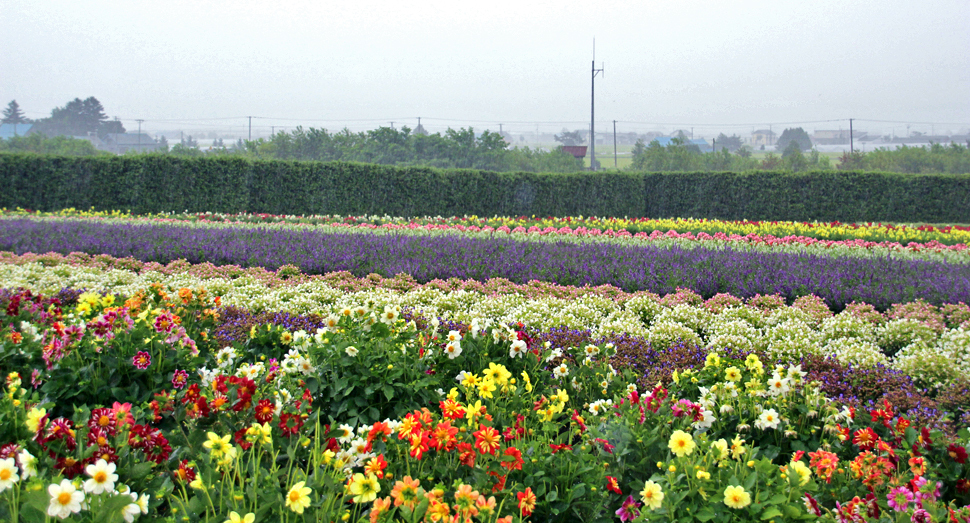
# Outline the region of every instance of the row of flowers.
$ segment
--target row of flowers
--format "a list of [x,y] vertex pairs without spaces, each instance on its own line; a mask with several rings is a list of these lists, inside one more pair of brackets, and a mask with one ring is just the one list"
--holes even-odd
[[[617,349],[608,343],[565,348],[537,343],[516,326],[423,329],[403,319],[397,306],[359,302],[312,332],[254,324],[243,342],[224,347],[211,343],[217,299],[208,291],[155,284],[121,301],[113,295],[81,294],[73,304],[21,292],[15,310],[7,303],[2,324],[29,322],[38,332],[17,340],[9,326],[2,331],[6,392],[0,402],[0,508],[10,520],[38,521],[47,516],[78,521],[140,518],[219,521],[290,520],[448,521],[657,520],[745,521],[813,519],[862,521],[872,518],[966,521],[968,517],[967,430],[946,434],[906,418],[887,402],[863,411],[838,407],[796,364],[770,366],[756,355],[732,350],[710,352],[698,367],[679,370],[671,383],[645,386],[609,364]],[[99,372],[114,376],[109,388],[89,388]],[[131,389],[149,392],[134,398]]]
[[[895,305],[883,314],[864,304],[854,304],[834,315],[817,296],[804,296],[789,306],[778,296],[758,296],[745,300],[724,294],[705,300],[687,289],[662,297],[647,293],[599,293],[577,288],[562,297],[563,288],[547,288],[550,293],[526,295],[520,285],[499,291],[482,283],[477,290],[453,289],[457,282],[406,286],[402,279],[363,278],[360,290],[349,290],[326,278],[302,278],[290,269],[260,275],[176,264],[160,273],[152,266],[131,267],[142,271],[103,268],[105,260],[84,258],[25,257],[0,265],[0,278],[9,285],[49,294],[64,288],[85,288],[129,296],[156,280],[167,285],[206,289],[223,304],[257,312],[268,311],[334,317],[358,303],[379,303],[407,309],[421,317],[477,325],[524,323],[536,332],[562,328],[590,330],[594,337],[622,333],[641,337],[659,351],[681,344],[716,349],[728,348],[762,353],[772,358],[794,361],[813,356],[833,356],[843,363],[865,366],[886,365],[906,373],[922,386],[941,387],[970,375],[970,307],[963,303],[938,307],[919,301]],[[17,327],[29,333],[30,327]]]
[[[953,225],[859,223],[847,224],[836,222],[730,221],[706,219],[676,218],[669,219],[602,217],[482,217],[475,216],[449,217],[420,217],[408,218],[370,215],[364,216],[317,215],[309,216],[280,215],[245,213],[231,214],[206,212],[208,213],[165,213],[147,217],[167,219],[218,222],[280,223],[324,225],[337,223],[355,225],[436,225],[515,230],[519,228],[544,230],[555,229],[614,231],[625,231],[630,234],[676,231],[680,233],[737,236],[780,237],[802,237],[833,241],[858,240],[881,243],[885,242],[902,244],[939,242],[945,245],[967,244],[970,239],[970,227]],[[125,218],[133,216],[121,211],[85,211],[70,209],[49,213],[3,209],[4,214],[13,215],[58,216],[74,216],[98,218]]]
[[[832,256],[878,257],[892,256],[904,259],[922,259],[953,263],[970,263],[965,242],[946,244],[936,240],[903,244],[895,241],[876,242],[862,239],[829,240],[797,235],[780,236],[752,233],[744,235],[720,232],[713,233],[654,229],[650,232],[641,231],[632,234],[625,229],[610,229],[558,227],[520,226],[513,228],[503,225],[499,227],[441,223],[389,222],[380,224],[337,221],[317,225],[301,221],[269,221],[264,224],[273,227],[310,228],[331,231],[345,230],[399,232],[433,235],[462,235],[476,237],[508,237],[541,241],[606,242],[625,244],[658,246],[662,248],[679,247],[729,248],[759,252],[783,252],[813,254]],[[177,218],[159,217],[126,217],[113,215],[109,217],[70,216],[71,219],[103,220],[119,220],[138,223],[154,223],[195,224],[199,226],[247,226],[255,222],[244,220],[195,220],[184,217]]]

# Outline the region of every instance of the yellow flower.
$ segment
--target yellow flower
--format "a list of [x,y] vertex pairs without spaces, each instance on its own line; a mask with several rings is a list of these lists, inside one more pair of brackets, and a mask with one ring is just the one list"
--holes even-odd
[[227,435],[222,438],[213,432],[208,432],[207,434],[208,440],[203,443],[203,447],[210,450],[213,458],[218,459],[228,452],[230,448],[234,448],[229,443],[231,436]]
[[271,432],[272,434],[272,428],[267,422],[261,425],[257,423],[253,423],[246,431],[246,440],[252,443],[270,444],[272,441]]
[[683,457],[691,454],[696,446],[691,435],[680,430],[676,430],[672,435],[669,441],[668,446],[674,454],[679,457]]
[[39,430],[41,421],[46,415],[46,409],[42,408],[32,408],[28,413],[26,421],[26,425],[31,432],[35,433]]
[[709,480],[711,476],[710,473],[707,472],[703,470],[698,470],[696,474],[697,479],[702,480]]
[[741,373],[739,369],[735,366],[731,366],[725,370],[725,377],[728,381],[735,382],[741,380]]
[[253,523],[255,520],[255,513],[249,513],[241,517],[237,512],[233,511],[229,513],[229,518],[223,523]]
[[719,367],[721,363],[721,359],[716,353],[710,352],[707,356],[705,360],[705,368],[713,366],[715,367]]
[[489,399],[493,397],[493,393],[496,389],[496,384],[490,379],[486,379],[478,384],[478,393],[480,397],[485,399]]
[[640,493],[642,502],[647,509],[654,510],[660,508],[664,498],[664,494],[660,486],[652,481],[646,481],[644,488]]
[[733,459],[739,459],[746,451],[744,444],[745,440],[737,436],[732,440],[731,449]]
[[526,384],[526,390],[531,393],[533,390],[533,386],[531,382],[531,380],[527,372],[526,371],[522,371],[521,375],[523,378]]
[[726,458],[729,454],[729,448],[727,442],[722,438],[717,440],[712,443],[712,448],[718,450],[717,460],[722,460]]
[[735,509],[741,509],[751,504],[751,499],[750,494],[746,492],[742,486],[728,486],[724,492],[724,503],[729,507]]
[[369,474],[365,476],[361,473],[356,473],[351,480],[349,487],[350,493],[354,495],[353,500],[356,503],[365,503],[373,501],[377,496],[381,489],[377,477],[373,474]]
[[189,484],[190,487],[197,490],[205,490],[205,486],[201,478],[202,477],[196,477],[196,479],[192,480]]
[[802,486],[806,485],[810,479],[811,475],[811,471],[810,468],[800,461],[793,461],[790,465],[791,469],[796,472],[799,478],[799,485]]
[[479,384],[480,380],[475,374],[470,373],[466,373],[465,377],[461,383],[464,386],[468,388],[477,388],[478,384]]
[[305,508],[309,507],[310,503],[309,493],[312,493],[312,489],[304,486],[306,482],[302,481],[295,484],[289,491],[286,496],[286,506],[294,512],[298,514],[303,514]]
[[499,386],[502,386],[506,384],[508,380],[512,375],[503,364],[489,363],[489,368],[483,372],[485,379],[489,379]]

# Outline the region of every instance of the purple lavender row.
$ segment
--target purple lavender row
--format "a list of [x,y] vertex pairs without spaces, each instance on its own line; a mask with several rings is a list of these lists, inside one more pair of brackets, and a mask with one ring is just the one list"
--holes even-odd
[[0,219],[0,249],[18,253],[81,252],[165,263],[182,258],[192,263],[234,264],[246,267],[259,266],[273,270],[290,263],[311,274],[346,270],[358,276],[374,273],[389,276],[406,272],[420,282],[451,278],[482,280],[500,277],[521,283],[538,280],[578,286],[610,284],[627,291],[647,290],[664,296],[680,287],[689,288],[707,298],[721,292],[747,299],[757,294],[779,294],[790,300],[809,293],[819,296],[836,312],[852,301],[864,301],[884,310],[892,304],[922,299],[933,304],[970,302],[970,265],[932,261],[885,258],[834,257],[808,254],[735,251],[729,248],[712,249],[562,242],[385,233],[340,232],[258,227],[202,227],[186,225],[53,220]]

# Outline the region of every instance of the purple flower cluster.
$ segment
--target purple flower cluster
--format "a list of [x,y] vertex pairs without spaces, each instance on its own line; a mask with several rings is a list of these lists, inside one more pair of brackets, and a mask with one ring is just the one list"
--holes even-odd
[[255,227],[202,227],[187,225],[54,220],[0,219],[0,249],[21,253],[70,252],[76,251],[164,263],[183,258],[192,263],[210,262],[217,265],[261,266],[273,271],[287,264],[297,266],[307,273],[350,272],[360,277],[374,272],[388,277],[405,272],[420,282],[451,278],[482,280],[498,277],[521,283],[537,280],[577,286],[610,284],[627,291],[645,290],[666,296],[681,287],[692,289],[706,298],[725,292],[744,299],[759,295],[779,294],[790,302],[802,295],[815,294],[836,312],[852,301],[869,303],[884,311],[892,304],[920,299],[932,304],[970,302],[970,264],[950,264],[934,261],[845,257],[787,253],[743,252],[727,248],[719,249],[621,245],[617,244],[533,241],[510,238],[486,238],[385,233],[377,234]]

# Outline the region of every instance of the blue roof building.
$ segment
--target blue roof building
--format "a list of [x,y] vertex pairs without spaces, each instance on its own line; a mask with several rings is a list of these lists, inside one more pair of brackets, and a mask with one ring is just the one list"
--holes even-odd
[[0,139],[12,138],[15,136],[26,136],[30,131],[33,126],[32,124],[0,124]]

